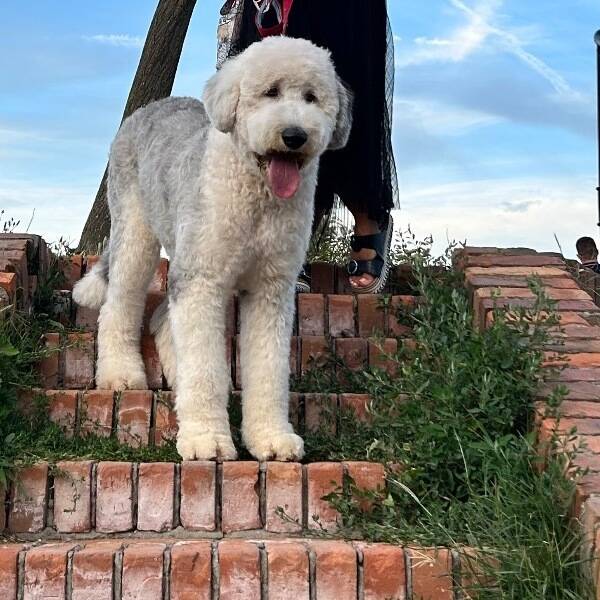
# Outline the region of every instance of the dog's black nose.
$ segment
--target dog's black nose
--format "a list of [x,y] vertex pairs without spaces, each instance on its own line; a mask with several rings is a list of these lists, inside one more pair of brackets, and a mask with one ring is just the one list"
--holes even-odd
[[308,138],[307,133],[302,129],[298,127],[291,127],[285,129],[282,133],[282,138],[285,144],[289,149],[293,150],[297,150],[303,146],[306,142]]

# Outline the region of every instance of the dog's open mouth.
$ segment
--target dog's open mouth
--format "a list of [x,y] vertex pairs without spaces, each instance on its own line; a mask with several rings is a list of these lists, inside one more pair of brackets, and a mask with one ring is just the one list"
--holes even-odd
[[301,181],[300,170],[304,163],[304,159],[301,154],[290,152],[272,152],[263,157],[259,157],[259,162],[266,167],[266,173],[269,184],[274,195],[283,199],[290,199],[295,195],[299,188]]

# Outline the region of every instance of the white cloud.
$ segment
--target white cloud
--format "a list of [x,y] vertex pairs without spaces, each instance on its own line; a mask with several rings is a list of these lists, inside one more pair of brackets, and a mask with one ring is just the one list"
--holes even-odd
[[412,127],[416,124],[426,132],[434,136],[453,135],[460,135],[474,128],[495,124],[505,119],[482,111],[450,105],[436,100],[414,99],[395,97],[394,102],[394,125],[398,130],[400,136],[405,125]]
[[98,35],[86,36],[82,36],[85,40],[118,47],[142,48],[144,44],[144,38],[137,36],[133,36],[126,34],[96,34]]
[[29,222],[35,208],[35,213],[29,232],[40,234],[49,243],[56,242],[62,237],[75,245],[78,240],[88,213],[96,193],[96,186],[80,186],[68,184],[60,185],[32,185],[25,181],[5,179],[0,179],[0,209],[5,209],[4,219],[12,218],[20,221],[21,225],[18,229],[24,229]]
[[39,131],[23,129],[11,127],[4,127],[0,124],[0,147],[22,142],[52,142],[54,139]]
[[[464,14],[468,20],[466,24],[456,29],[447,38],[433,38],[419,37],[414,40],[415,47],[399,55],[396,61],[397,67],[404,67],[431,62],[460,62],[482,48],[486,42],[494,47],[512,55],[548,82],[560,98],[576,102],[586,102],[586,98],[579,92],[573,89],[562,75],[539,58],[525,49],[525,41],[515,33],[492,24],[503,0],[479,0],[473,9],[462,0],[449,0],[450,4]],[[520,28],[524,33],[532,29]]]
[[446,39],[434,38],[418,37],[414,39],[415,44],[419,45],[432,46],[448,46],[453,44],[452,40]]
[[[414,40],[416,48],[399,55],[396,61],[397,66],[404,67],[433,61],[448,62],[460,62],[480,47],[492,31],[487,21],[492,18],[500,4],[502,0],[479,0],[476,10],[472,10],[468,15],[468,23],[456,29],[446,38],[433,38],[419,37]],[[449,1],[454,5],[454,0]]]
[[[559,95],[572,100],[579,101],[583,99],[580,93],[572,89],[563,76],[540,59],[524,49],[522,41],[513,33],[509,31],[494,27],[485,22],[485,26],[489,34],[493,35],[504,49],[515,56],[534,71],[547,80]],[[461,0],[449,0],[453,5],[468,15],[471,19],[475,20],[482,17],[480,14],[468,6]]]
[[594,180],[582,178],[573,181],[566,179],[541,179],[479,180],[410,189],[401,189],[401,209],[395,218],[397,226],[404,229],[409,223],[419,239],[433,234],[436,252],[440,253],[445,249],[448,240],[466,241],[471,245],[507,247],[512,246],[530,247],[540,251],[559,251],[554,238],[555,232],[566,256],[575,257],[574,244],[577,238],[583,235],[597,236],[596,219],[597,207]]

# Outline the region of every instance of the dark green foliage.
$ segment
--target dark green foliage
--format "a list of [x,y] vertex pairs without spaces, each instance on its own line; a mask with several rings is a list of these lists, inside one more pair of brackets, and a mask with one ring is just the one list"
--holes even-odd
[[[389,471],[389,494],[383,498],[372,496],[374,508],[370,513],[360,510],[358,499],[346,490],[329,497],[343,515],[347,535],[399,543],[440,544],[460,551],[466,545],[479,550],[478,568],[491,577],[481,579],[480,598],[551,599],[585,599],[589,593],[583,573],[577,528],[567,518],[575,487],[564,475],[566,463],[573,458],[573,452],[551,459],[542,471],[532,423],[534,394],[541,380],[542,346],[556,322],[551,304],[536,281],[530,283],[538,298],[535,309],[512,314],[509,322],[502,310],[496,313],[493,325],[483,333],[475,329],[467,295],[457,274],[443,267],[448,261],[431,261],[426,245],[418,247],[411,257],[422,301],[412,314],[417,349],[398,356],[398,375],[393,378],[378,372],[365,373],[366,387],[373,397],[369,424],[358,423],[352,415],[341,415],[340,435],[333,437],[324,430],[306,437],[310,459],[365,459],[402,465]],[[558,388],[549,404],[559,406],[564,391]]]

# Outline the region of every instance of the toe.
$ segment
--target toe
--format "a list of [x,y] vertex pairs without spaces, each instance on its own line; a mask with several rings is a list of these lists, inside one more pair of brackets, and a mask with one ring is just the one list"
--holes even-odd
[[141,390],[148,389],[146,374],[143,365],[123,363],[119,364],[111,361],[99,360],[96,372],[96,387],[100,389],[113,389],[119,391],[130,389]]
[[374,277],[368,274],[364,274],[360,276],[349,277],[349,280],[352,287],[359,288],[366,287],[374,282]]
[[291,461],[300,460],[304,455],[304,444],[302,438],[295,434],[286,434],[279,440],[277,446],[274,458],[280,461]]
[[296,461],[301,459],[304,455],[304,444],[301,437],[293,433],[284,432],[279,434],[272,434],[263,436],[255,443],[246,442],[246,445],[250,453],[259,461],[273,460],[278,461]]
[[227,436],[217,436],[217,458],[220,460],[226,460],[224,461],[235,460],[237,457],[237,452],[233,443],[231,439]]
[[177,440],[177,449],[183,460],[235,460],[238,456],[230,436],[219,434],[213,434],[209,433],[188,435],[180,433]]

